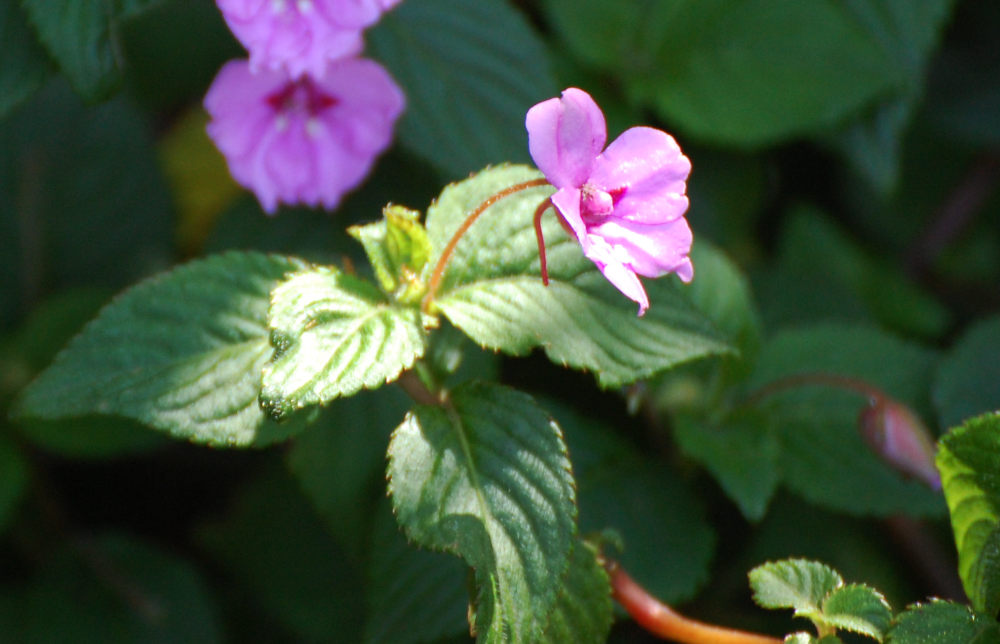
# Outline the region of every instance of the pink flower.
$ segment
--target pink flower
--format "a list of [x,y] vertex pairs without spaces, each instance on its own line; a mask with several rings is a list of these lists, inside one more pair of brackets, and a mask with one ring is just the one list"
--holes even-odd
[[316,77],[322,76],[326,65],[331,61],[359,54],[363,46],[362,33],[363,29],[377,22],[382,13],[397,4],[401,0],[215,0],[232,32],[249,51],[252,70],[286,68],[294,78],[306,72]]
[[673,272],[686,283],[693,278],[693,266],[688,256],[693,235],[684,217],[689,203],[684,191],[691,166],[673,138],[660,130],[637,126],[626,131],[605,149],[606,127],[603,113],[587,92],[569,87],[561,96],[535,105],[527,113],[526,122],[531,156],[548,181],[558,189],[550,200],[581,246],[585,255],[596,264],[606,278],[625,295],[639,304],[639,316],[648,309],[649,300],[638,276],[657,277]]
[[273,214],[279,202],[335,208],[345,192],[357,186],[368,173],[375,159],[391,142],[394,123],[404,108],[404,95],[384,68],[373,61],[362,59],[346,59],[330,65],[323,76],[293,79],[284,71],[263,70],[253,74],[246,60],[229,61],[218,73],[203,102],[211,118],[206,130],[228,161],[230,171],[237,182],[254,192],[265,210]]

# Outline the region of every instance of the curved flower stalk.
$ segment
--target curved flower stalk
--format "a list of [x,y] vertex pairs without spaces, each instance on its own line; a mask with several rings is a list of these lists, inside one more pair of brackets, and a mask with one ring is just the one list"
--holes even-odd
[[294,78],[306,73],[318,78],[323,76],[327,65],[336,60],[357,55],[363,48],[362,31],[378,21],[382,14],[401,0],[215,0],[231,31],[249,52],[251,69],[287,70]]
[[403,93],[383,67],[371,60],[350,58],[329,65],[323,75],[294,78],[284,71],[268,70],[253,71],[245,60],[230,61],[220,70],[205,98],[204,105],[211,118],[207,128],[209,135],[226,158],[232,175],[240,184],[254,192],[266,212],[274,214],[279,202],[335,208],[344,194],[358,185],[368,173],[375,159],[391,142],[394,124],[406,104]]
[[[649,300],[638,276],[656,277],[675,272],[685,283],[693,279],[693,267],[689,255],[693,236],[684,215],[687,209],[686,180],[692,167],[673,138],[660,130],[637,126],[626,131],[605,149],[606,127],[603,113],[591,97],[581,89],[569,88],[559,97],[532,106],[526,117],[530,153],[537,166],[558,190],[549,200],[581,246],[585,255],[596,264],[606,278],[624,294],[639,304],[639,316],[649,308]],[[540,238],[540,253],[545,251]]]

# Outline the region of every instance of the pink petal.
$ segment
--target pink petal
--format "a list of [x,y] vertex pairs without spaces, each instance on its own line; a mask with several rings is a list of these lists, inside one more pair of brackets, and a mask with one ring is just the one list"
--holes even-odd
[[692,234],[686,220],[681,218],[661,224],[644,224],[631,221],[609,218],[599,225],[588,227],[588,237],[601,237],[615,250],[622,262],[638,274],[649,277],[658,277],[674,271],[685,283],[693,278],[693,267],[688,257],[692,241]]
[[663,223],[680,217],[687,211],[686,181],[691,169],[690,161],[683,155],[675,140],[665,132],[647,127],[636,127],[623,132],[595,161],[590,181],[596,186],[616,195],[615,216],[643,223]]
[[626,296],[639,304],[638,316],[642,316],[649,307],[648,296],[635,272],[628,267],[622,260],[621,253],[610,245],[601,237],[590,235],[583,244],[584,252],[587,257],[595,263],[606,279]]
[[577,240],[581,242],[586,236],[586,227],[581,217],[580,210],[580,190],[572,188],[562,188],[552,195],[551,200],[559,214],[573,232]]
[[606,127],[603,113],[587,93],[575,88],[569,88],[562,93],[562,98],[553,98],[533,106],[528,112],[526,118],[530,153],[536,165],[545,175],[549,182],[558,188],[579,188],[588,180],[596,157],[600,154],[606,140]]

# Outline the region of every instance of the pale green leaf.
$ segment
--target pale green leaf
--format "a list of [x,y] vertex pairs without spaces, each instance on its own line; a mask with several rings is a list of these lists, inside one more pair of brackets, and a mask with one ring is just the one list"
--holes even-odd
[[502,0],[407,0],[388,14],[367,34],[374,57],[386,65],[406,92],[408,107],[399,124],[399,138],[407,148],[431,161],[450,178],[460,177],[491,163],[528,160],[524,115],[533,104],[556,95],[559,90],[553,77],[545,44],[518,11]]
[[979,612],[993,616],[1000,610],[1000,414],[988,414],[970,420],[941,439],[936,464],[941,473],[944,492],[951,514],[951,521],[959,558],[958,570],[967,594],[974,608]]
[[886,641],[890,644],[993,644],[1000,641],[1000,626],[993,618],[975,613],[968,606],[946,601],[934,600],[929,603],[910,605],[906,611],[897,616],[892,627],[888,632]]
[[422,546],[456,553],[475,569],[478,593],[475,603],[475,627],[481,641],[539,641],[555,604],[574,543],[576,511],[573,478],[559,427],[527,395],[495,385],[472,383],[455,388],[447,407],[417,406],[396,430],[390,443],[388,475],[395,513],[407,536]]
[[865,635],[881,641],[890,624],[892,617],[891,608],[880,592],[862,584],[847,584],[831,592],[823,601],[821,621],[829,626]]
[[765,608],[775,609],[790,608],[795,610],[795,615],[814,618],[822,613],[821,604],[830,593],[844,584],[843,580],[837,572],[822,563],[800,559],[787,559],[781,561],[764,563],[750,571],[749,578],[754,600],[757,604]]
[[107,305],[22,394],[15,414],[25,418],[53,419],[101,414],[124,416],[192,441],[231,446],[263,445],[284,438],[300,428],[295,424],[279,426],[267,421],[258,404],[261,370],[271,354],[266,323],[269,292],[286,273],[302,269],[302,263],[292,258],[233,252],[184,265],[133,287]]
[[338,397],[349,396],[363,389],[372,389],[396,379],[403,370],[410,368],[425,350],[425,337],[420,312],[416,309],[391,305],[373,285],[332,267],[314,267],[293,275],[274,290],[268,316],[274,355],[263,371],[261,404],[273,418],[281,418],[305,406],[326,403]]
[[[538,249],[532,220],[536,207],[552,194],[551,186],[526,189],[503,199],[485,211],[460,240],[451,259],[434,303],[452,322],[482,346],[520,356],[541,347],[552,361],[593,372],[602,386],[623,385],[696,358],[734,351],[711,322],[692,304],[672,277],[644,281],[652,306],[643,318],[636,317],[637,305],[617,291],[583,255],[578,244],[563,231],[552,213],[543,218],[550,282],[546,287],[540,279]],[[449,186],[427,212],[427,229],[435,252],[431,266],[469,213],[489,197],[506,188],[541,176],[536,170],[523,166],[504,166],[483,171],[468,180]]]

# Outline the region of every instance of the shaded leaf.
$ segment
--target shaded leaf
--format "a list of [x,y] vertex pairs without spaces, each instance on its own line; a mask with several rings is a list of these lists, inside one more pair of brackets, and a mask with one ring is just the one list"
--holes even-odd
[[386,65],[405,91],[408,105],[399,125],[399,137],[407,148],[431,161],[453,179],[492,163],[527,160],[527,140],[524,124],[525,113],[534,104],[558,93],[544,44],[521,15],[508,3],[501,0],[482,0],[472,3],[461,0],[408,0],[388,14],[367,35],[374,56]]
[[0,40],[3,44],[4,52],[4,62],[0,69],[0,119],[6,116],[9,112],[41,86],[50,71],[46,56],[46,52],[40,47],[23,14],[17,3],[12,0],[0,5]]
[[409,538],[424,546],[456,553],[476,570],[475,627],[482,641],[538,641],[557,600],[563,573],[567,568],[575,534],[575,497],[569,463],[559,428],[527,395],[495,385],[471,383],[455,388],[448,407],[417,406],[394,433],[389,450],[390,491],[396,516]]
[[968,606],[946,601],[934,600],[928,603],[912,605],[895,618],[893,626],[888,632],[886,642],[893,644],[989,644],[1000,640],[1000,627],[994,619],[975,613]]
[[610,581],[604,568],[597,559],[596,548],[579,539],[574,548],[557,603],[549,618],[542,641],[560,644],[567,642],[600,644],[606,642],[613,620]]
[[973,416],[1000,409],[1000,317],[995,316],[979,321],[965,331],[941,362],[935,375],[933,399],[941,427],[952,427]]
[[139,284],[115,299],[61,352],[54,362],[22,393],[16,413],[25,418],[53,419],[99,414],[113,414],[130,418],[193,441],[232,446],[260,445],[284,438],[298,429],[294,424],[280,427],[267,421],[257,403],[261,371],[271,352],[265,323],[269,292],[285,274],[302,268],[302,263],[292,258],[234,252],[190,263]]

